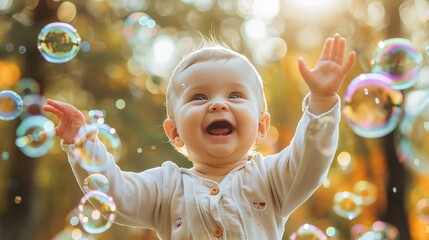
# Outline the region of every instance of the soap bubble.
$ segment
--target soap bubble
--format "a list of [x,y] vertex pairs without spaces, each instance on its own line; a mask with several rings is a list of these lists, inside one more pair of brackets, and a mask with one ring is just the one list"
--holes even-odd
[[356,182],[354,186],[354,193],[362,197],[362,205],[364,206],[368,206],[372,204],[376,201],[377,197],[377,187],[373,184],[370,182],[365,180],[361,180],[361,181]]
[[328,239],[326,235],[319,229],[315,226],[310,224],[304,224],[294,233],[290,236],[290,240],[326,240]]
[[417,82],[418,77],[423,61],[423,56],[416,48],[412,42],[407,39],[401,38],[393,38],[379,42],[375,58],[371,61],[373,73],[379,73],[384,75],[391,79],[393,84],[393,88],[399,90],[410,88],[412,86]]
[[2,90],[4,91],[0,91],[0,120],[7,120],[7,121],[16,119],[22,112],[23,108],[23,102],[21,98],[18,94],[13,91],[9,90]]
[[22,78],[22,79],[18,81],[16,87],[17,93],[18,93],[22,96],[28,95],[31,94],[39,94],[40,92],[40,85],[37,81],[32,78]]
[[335,194],[334,199],[333,211],[339,216],[344,217],[350,220],[351,220],[355,218],[360,214],[362,210],[361,205],[362,207],[362,198],[359,196],[351,192],[343,191],[344,192],[339,192]]
[[83,189],[87,192],[93,191],[97,190],[102,192],[107,193],[109,189],[109,184],[108,180],[103,174],[95,173],[90,175],[84,180]]
[[112,198],[104,193],[100,191],[90,191],[82,198],[78,207],[79,211],[79,218],[81,225],[85,231],[89,233],[96,234],[104,232],[110,228],[116,216],[116,206]]
[[109,153],[111,153],[114,158],[115,162],[116,162],[120,159],[121,155],[121,147],[122,147],[120,139],[115,129],[111,127],[106,124],[92,124],[98,128],[98,136],[100,140],[105,146]]
[[38,39],[38,48],[45,60],[52,63],[64,63],[69,61],[75,57],[79,51],[81,42],[81,39],[75,28],[69,24],[60,22],[54,22],[56,23],[51,23],[42,28],[39,34]]
[[[46,154],[52,147],[54,143],[54,135],[55,137],[54,125],[52,121],[45,117],[40,115],[36,115],[25,118],[16,129],[16,135],[17,137],[15,143],[25,155],[33,158],[42,156]],[[43,135],[39,134],[42,132],[46,133]]]
[[396,143],[397,147],[396,148],[399,161],[405,164],[413,172],[421,174],[429,174],[429,149],[427,144],[429,141],[429,90],[419,90],[408,93],[405,97],[404,117],[399,126],[399,136]]
[[96,127],[89,125],[84,125],[79,131],[78,135],[78,139],[75,143],[75,148],[74,152],[78,159],[79,159],[78,163],[79,163],[81,167],[88,171],[93,172],[100,172],[106,170],[108,165],[108,156],[106,152],[101,152],[97,150],[98,144],[95,142],[98,131]]
[[294,233],[290,236],[290,240],[303,240],[307,239],[318,240],[326,240],[327,238],[327,236],[319,229],[313,225],[309,224],[304,224]]
[[362,74],[355,78],[348,86],[344,97],[345,105],[343,109],[343,113],[349,125],[355,133],[362,137],[371,138],[382,137],[393,131],[397,126],[400,119],[401,111],[402,95],[400,91],[392,89],[391,82],[388,78],[380,74],[368,73],[366,74]]

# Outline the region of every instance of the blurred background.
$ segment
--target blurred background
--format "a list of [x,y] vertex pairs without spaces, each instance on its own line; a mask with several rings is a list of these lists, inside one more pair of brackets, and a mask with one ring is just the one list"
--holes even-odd
[[[316,64],[325,39],[338,32],[348,40],[348,51],[357,51],[357,61],[341,88],[343,115],[340,127],[340,143],[327,179],[311,198],[291,215],[286,225],[285,239],[429,239],[429,89],[426,55],[428,40],[429,1],[424,0],[153,0],[0,0],[0,240],[37,239],[158,239],[153,231],[106,223],[87,226],[79,219],[79,205],[84,194],[76,183],[65,154],[60,148],[59,139],[52,136],[38,137],[40,130],[50,130],[57,121],[52,115],[41,112],[41,106],[50,98],[70,103],[84,111],[90,121],[99,126],[101,139],[115,156],[118,164],[125,171],[140,171],[157,166],[169,159],[186,168],[191,163],[171,147],[162,129],[165,112],[165,91],[169,75],[182,56],[200,45],[202,35],[215,38],[250,58],[263,77],[272,123],[267,141],[258,147],[265,154],[275,153],[289,144],[301,115],[301,102],[308,90],[298,71],[297,58],[303,56],[311,67]],[[320,142],[321,152],[330,147]],[[107,184],[101,177],[94,182]]]

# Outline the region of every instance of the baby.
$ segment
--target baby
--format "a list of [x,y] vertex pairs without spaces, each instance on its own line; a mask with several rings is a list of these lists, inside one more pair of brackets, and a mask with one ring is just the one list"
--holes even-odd
[[[217,46],[204,47],[189,54],[179,63],[171,76],[167,91],[167,116],[163,125],[165,132],[173,146],[188,157],[194,166],[189,169],[180,167],[168,160],[159,167],[140,172],[122,172],[96,135],[88,143],[92,152],[108,161],[106,170],[100,172],[109,179],[110,188],[107,194],[113,198],[117,207],[117,215],[115,222],[125,225],[155,229],[161,239],[282,239],[285,223],[292,212],[310,197],[323,181],[327,174],[335,153],[338,139],[338,124],[340,120],[340,99],[337,94],[338,88],[355,61],[355,53],[351,52],[345,60],[346,42],[338,33],[327,39],[316,67],[310,69],[302,58],[299,59],[299,70],[310,90],[302,104],[303,114],[290,145],[274,155],[266,156],[252,151],[253,144],[264,141],[270,125],[270,117],[265,99],[261,77],[246,57],[225,47]],[[43,109],[56,115],[60,121],[54,131],[62,139],[61,146],[67,153],[69,161],[80,186],[89,173],[78,164],[81,159],[74,152],[81,128],[86,125],[84,115],[70,104],[49,99]],[[320,142],[331,147],[333,151],[325,151],[319,148]],[[331,121],[322,121],[328,117]]]

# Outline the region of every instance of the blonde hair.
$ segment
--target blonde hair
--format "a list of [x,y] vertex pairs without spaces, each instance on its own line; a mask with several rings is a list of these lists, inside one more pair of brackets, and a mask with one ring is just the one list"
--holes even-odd
[[[259,108],[261,113],[267,111],[267,104],[263,88],[263,81],[260,75],[255,68],[248,59],[248,58],[241,54],[232,50],[228,47],[221,44],[216,41],[212,40],[213,41],[204,41],[203,46],[190,52],[190,53],[184,56],[173,71],[171,75],[167,86],[166,97],[166,108],[167,118],[174,118],[171,105],[172,101],[175,96],[174,85],[177,80],[178,75],[188,68],[194,64],[209,61],[225,60],[236,59],[242,59],[247,63],[254,73],[258,88],[257,93],[259,99],[260,104]],[[179,149],[175,148],[180,152],[186,156],[188,156],[185,146]]]

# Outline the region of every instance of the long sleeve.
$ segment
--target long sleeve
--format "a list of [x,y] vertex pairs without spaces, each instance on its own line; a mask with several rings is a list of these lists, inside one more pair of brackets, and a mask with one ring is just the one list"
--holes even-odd
[[[116,205],[117,209],[115,222],[122,225],[152,228],[156,228],[161,220],[163,205],[168,205],[169,198],[165,195],[172,195],[167,192],[175,184],[165,179],[181,173],[167,165],[138,173],[122,171],[116,164],[111,154],[107,152],[106,148],[96,136],[93,141],[87,140],[82,143],[82,138],[76,142],[81,144],[68,145],[60,144],[67,155],[71,166],[78,183],[83,190],[84,179],[92,173],[99,173],[104,175],[109,181],[109,190],[106,194],[112,197]],[[87,126],[88,131],[94,131],[91,126]],[[91,161],[95,164],[91,168]]]
[[273,197],[276,204],[281,210],[283,216],[287,216],[295,210],[300,205],[308,199],[321,184],[326,177],[337,147],[340,116],[340,97],[332,109],[324,113],[317,116],[308,111],[306,104],[308,98],[308,94],[304,99],[302,108],[304,113],[297,127],[296,132],[289,146],[277,154],[270,156],[263,160],[263,164],[267,168],[269,185],[272,189]]

